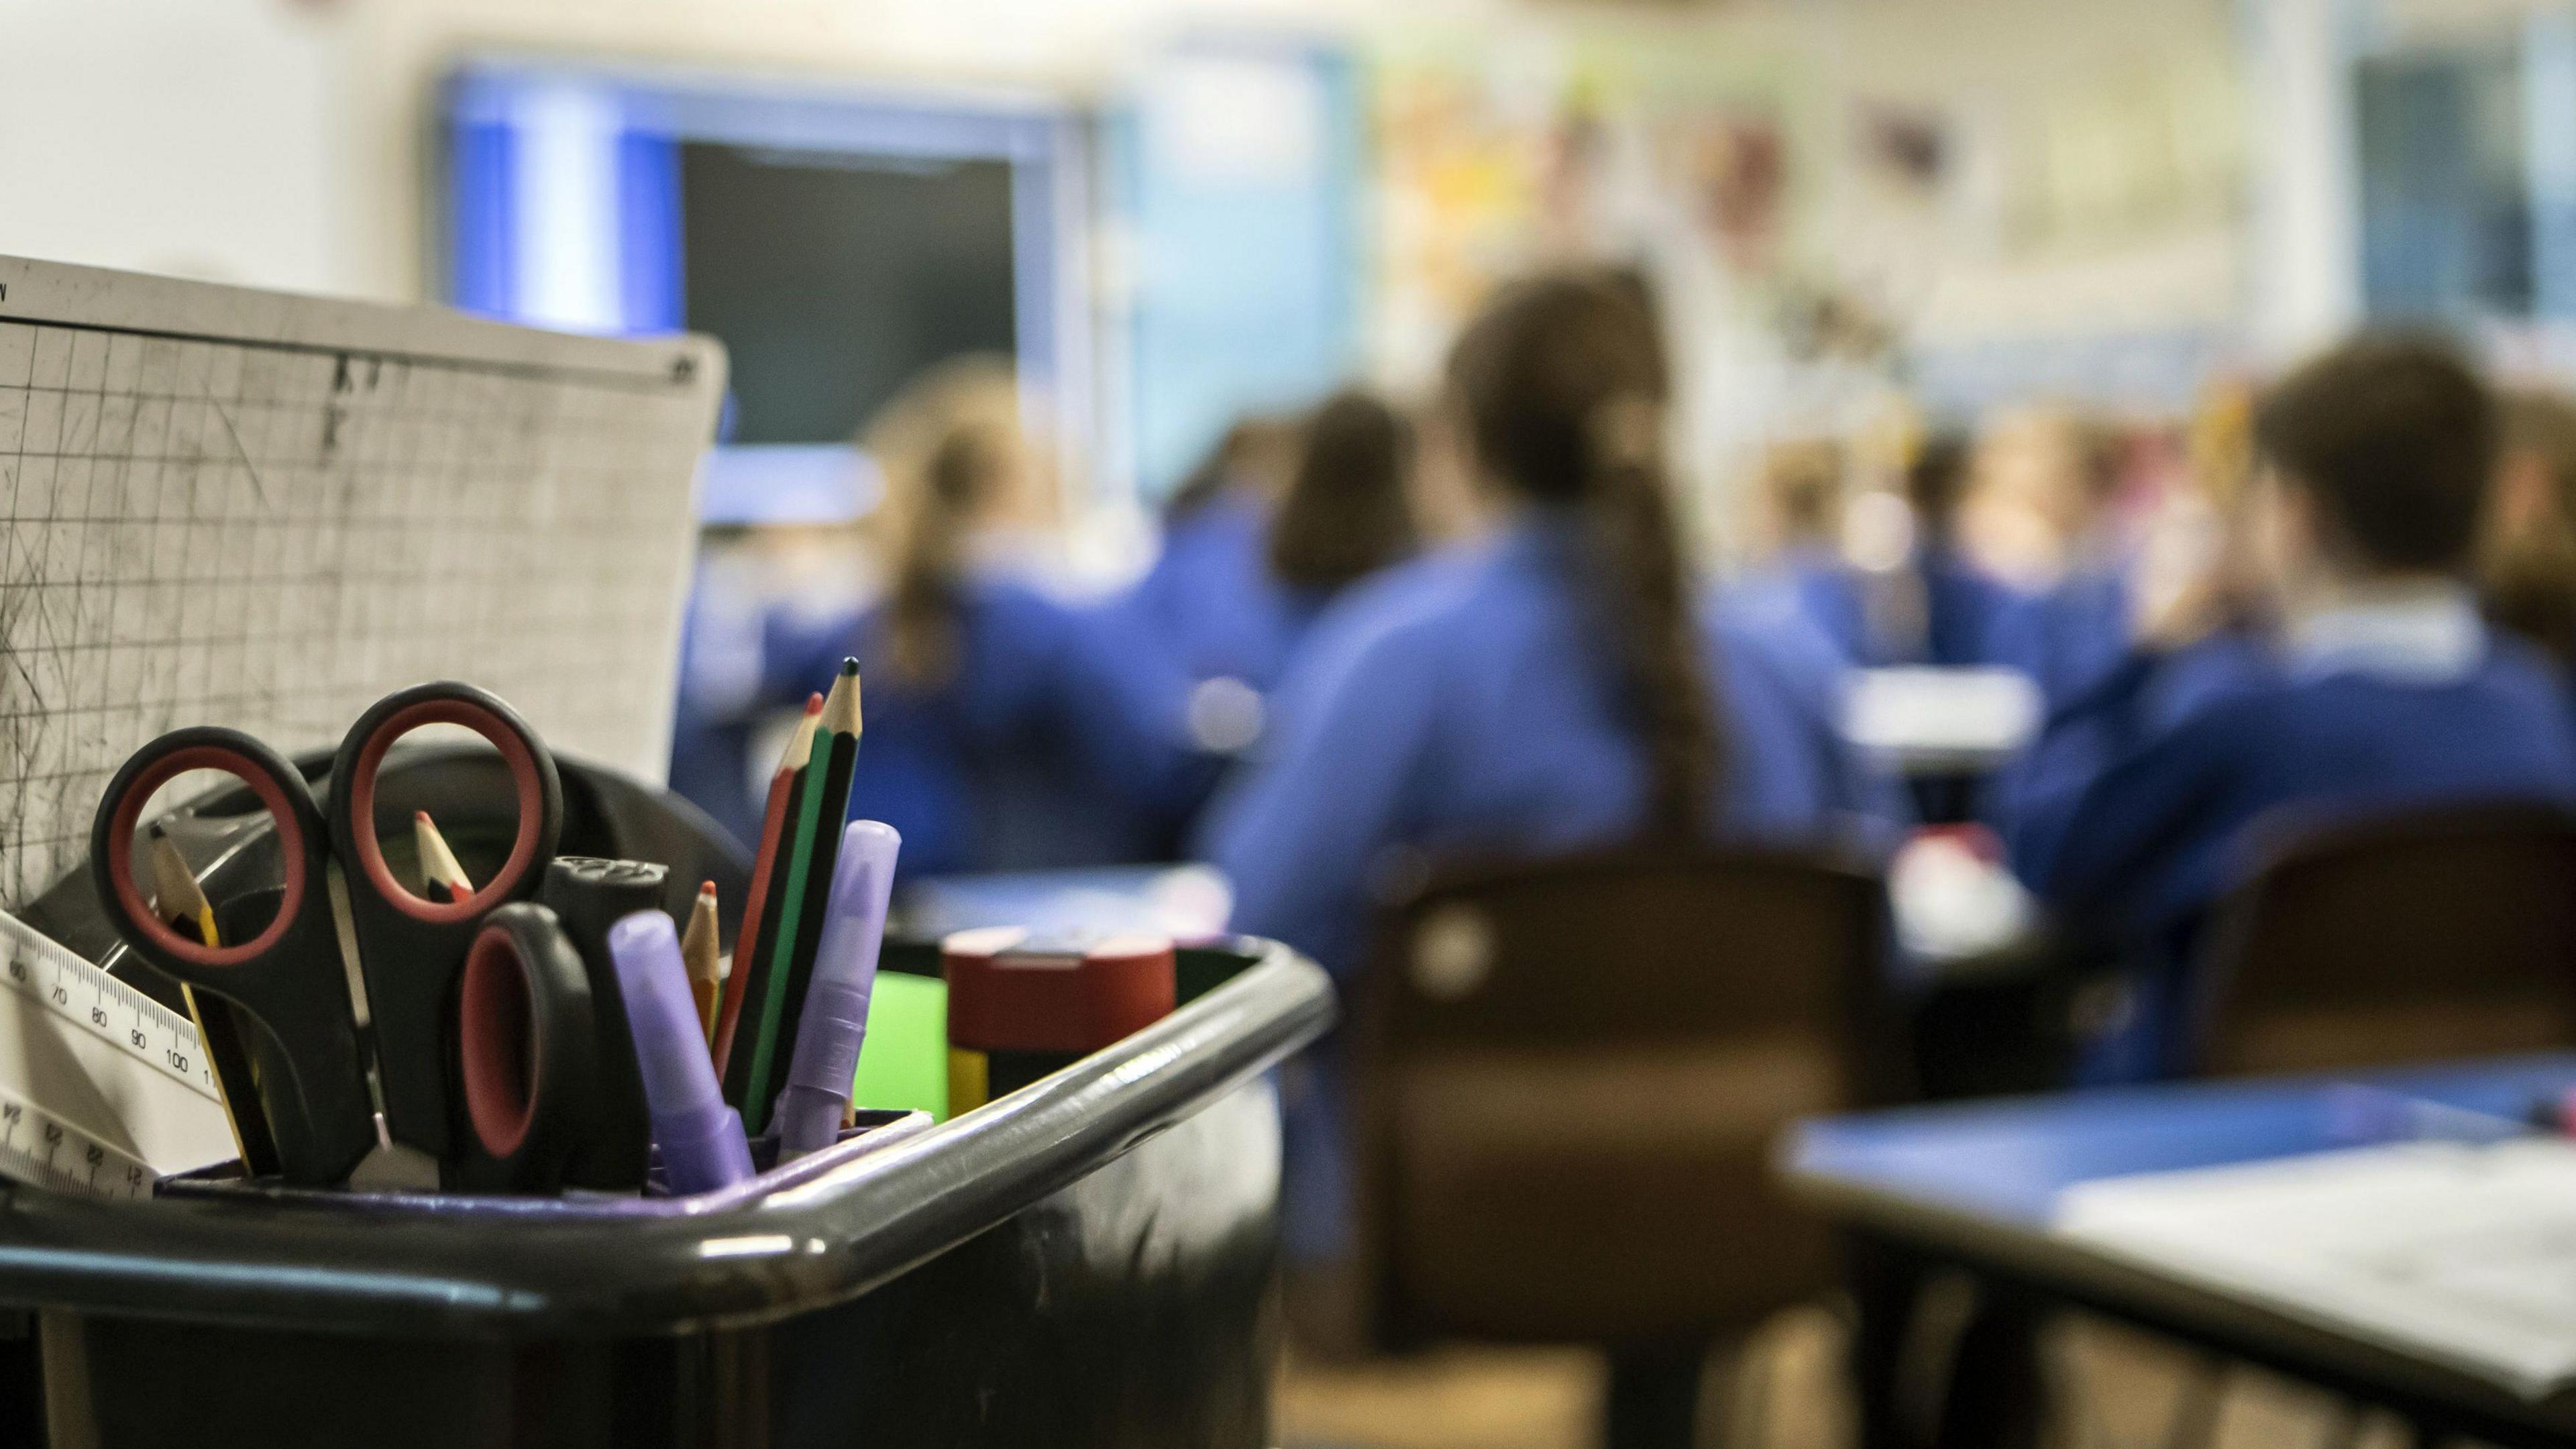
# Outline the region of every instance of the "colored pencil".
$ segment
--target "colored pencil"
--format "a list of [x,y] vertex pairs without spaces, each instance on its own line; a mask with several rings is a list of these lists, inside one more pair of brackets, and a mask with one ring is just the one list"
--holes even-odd
[[785,886],[785,871],[778,866],[787,826],[794,813],[824,701],[820,693],[810,696],[802,719],[791,736],[770,787],[761,842],[736,943],[733,968],[720,996],[712,1055],[729,1103],[739,1106],[732,1052],[743,1003],[760,977],[777,916],[778,898]]
[[720,953],[717,886],[711,880],[702,883],[679,945],[703,1039],[713,1036],[714,1014],[720,971]]
[[747,1123],[766,1123],[782,1077],[788,1041],[781,1035],[800,959],[809,980],[824,915],[823,909],[848,800],[860,722],[858,661],[848,659],[827,696],[809,759],[797,819],[786,841],[787,886],[765,966],[767,975],[747,997],[746,1011],[759,1014],[740,1108]]
[[473,893],[473,885],[427,811],[416,811],[414,824],[415,842],[427,899],[442,905],[465,899]]
[[784,1089],[828,918],[828,896],[837,868],[847,822],[855,761],[863,731],[860,682],[855,659],[844,664],[849,687],[848,733],[832,732],[824,768],[824,809],[813,851],[808,902],[800,923],[781,1000],[771,1087],[772,1095]]

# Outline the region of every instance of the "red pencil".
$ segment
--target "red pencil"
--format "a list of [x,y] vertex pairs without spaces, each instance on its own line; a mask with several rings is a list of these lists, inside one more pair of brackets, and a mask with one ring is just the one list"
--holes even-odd
[[773,863],[780,849],[788,801],[799,773],[806,766],[825,697],[818,691],[810,695],[802,719],[791,736],[768,792],[762,834],[734,952],[735,970],[721,991],[711,1046],[715,1069],[720,1077],[726,1065],[748,978],[747,965],[754,957]]

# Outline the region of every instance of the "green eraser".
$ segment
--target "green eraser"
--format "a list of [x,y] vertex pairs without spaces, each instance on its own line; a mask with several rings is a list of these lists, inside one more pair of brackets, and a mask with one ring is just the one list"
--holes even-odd
[[943,1121],[948,1115],[946,1041],[947,985],[939,977],[881,971],[872,987],[866,1032],[854,1076],[851,1102],[863,1109],[922,1110]]

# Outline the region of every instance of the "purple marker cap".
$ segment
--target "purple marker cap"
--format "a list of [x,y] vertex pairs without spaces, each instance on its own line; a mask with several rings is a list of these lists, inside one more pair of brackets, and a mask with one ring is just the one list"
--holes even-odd
[[773,1112],[772,1127],[779,1137],[781,1162],[829,1146],[837,1139],[864,1037],[871,993],[878,963],[901,836],[890,825],[859,819],[846,828],[827,902],[825,922],[806,995],[788,1075]]
[[753,1165],[737,1112],[724,1103],[698,1021],[675,926],[663,911],[649,908],[620,918],[607,932],[607,944],[616,969],[644,1089],[653,1140],[659,1145],[668,1187],[676,1195],[691,1194],[739,1182],[753,1175]]

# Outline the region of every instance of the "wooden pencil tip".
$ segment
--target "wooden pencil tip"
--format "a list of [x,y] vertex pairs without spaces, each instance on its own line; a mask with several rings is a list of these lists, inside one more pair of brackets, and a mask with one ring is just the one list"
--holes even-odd
[[855,659],[845,662],[844,671],[837,677],[828,696],[820,722],[821,730],[832,734],[853,735],[859,732],[860,724],[859,684]]
[[804,712],[809,715],[819,714],[824,706],[825,698],[824,694],[820,691],[809,693],[809,698],[804,708]]
[[711,897],[717,893],[716,883],[711,880],[703,881],[698,893],[702,897]]
[[434,824],[429,813],[424,809],[415,811],[415,824],[430,825]]

